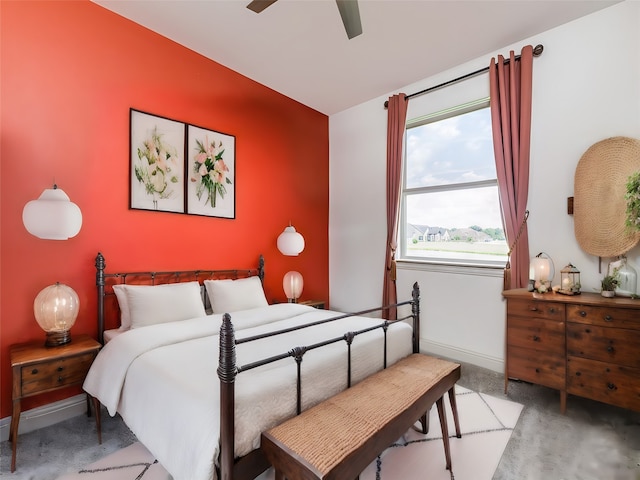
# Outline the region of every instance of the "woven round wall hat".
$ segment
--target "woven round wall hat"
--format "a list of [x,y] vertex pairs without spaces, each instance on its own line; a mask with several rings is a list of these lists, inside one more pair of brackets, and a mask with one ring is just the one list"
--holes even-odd
[[575,236],[581,248],[587,253],[601,257],[614,257],[625,253],[635,246],[640,239],[640,232],[631,229],[625,225],[626,215],[626,184],[630,175],[640,170],[640,140],[619,136],[605,139],[594,144],[582,156],[576,168],[574,183],[574,228]]

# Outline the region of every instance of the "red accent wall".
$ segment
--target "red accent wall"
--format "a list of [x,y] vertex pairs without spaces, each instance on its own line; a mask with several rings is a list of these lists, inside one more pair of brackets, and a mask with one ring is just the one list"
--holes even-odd
[[[71,334],[96,334],[96,296],[94,259],[98,250],[104,254],[108,271],[130,270],[246,267],[256,265],[260,253],[266,257],[265,291],[268,299],[284,301],[281,279],[288,270],[299,270],[305,278],[303,298],[328,299],[328,117],[88,1],[2,1],[1,6],[1,54],[0,275],[1,417],[10,416],[11,382],[8,348],[12,343],[45,339],[33,316],[33,300],[41,289],[59,280],[77,290],[81,304],[79,317]],[[129,209],[129,108],[136,109],[236,136],[236,219],[225,219]],[[55,181],[83,211],[83,226],[78,236],[66,241],[41,240],[27,233],[21,219],[23,206]],[[306,248],[299,257],[283,257],[276,248],[276,238],[290,221],[305,236]],[[76,389],[23,401],[23,410],[78,393]]]

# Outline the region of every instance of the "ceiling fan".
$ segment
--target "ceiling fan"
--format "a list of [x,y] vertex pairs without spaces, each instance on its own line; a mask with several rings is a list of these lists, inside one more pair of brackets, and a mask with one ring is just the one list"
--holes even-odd
[[[357,0],[336,0],[337,5],[349,40],[361,34],[362,34],[362,28]],[[278,0],[252,0],[246,7],[258,14]]]

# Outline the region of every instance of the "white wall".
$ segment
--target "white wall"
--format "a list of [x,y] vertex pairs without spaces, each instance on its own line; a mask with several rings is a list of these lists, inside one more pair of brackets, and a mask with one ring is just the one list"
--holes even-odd
[[[640,138],[640,1],[628,0],[599,12],[514,44],[450,70],[398,90],[409,94],[487,66],[492,56],[520,50],[526,44],[544,44],[544,53],[534,60],[534,78],[529,207],[529,242],[532,255],[544,250],[554,259],[557,272],[570,261],[580,269],[583,291],[595,291],[599,286],[598,259],[582,252],[574,237],[572,217],[566,213],[566,198],[573,195],[573,177],[577,163],[589,146],[605,138],[619,135]],[[386,171],[386,112],[382,104],[393,92],[330,117],[330,304],[333,309],[352,311],[381,304],[386,233],[385,181]],[[400,300],[409,299],[411,285],[417,280],[421,288],[422,321],[421,346],[424,350],[502,371],[504,355],[504,304],[501,297],[502,271],[471,275],[445,269],[427,272],[405,265],[398,272],[398,295]],[[426,95],[410,100],[408,118],[418,102],[459,104],[478,97],[476,89],[489,83],[484,74],[476,80],[464,82],[442,93]],[[628,255],[631,266],[640,271],[640,247],[636,247]],[[605,271],[609,259],[603,259],[602,264]]]

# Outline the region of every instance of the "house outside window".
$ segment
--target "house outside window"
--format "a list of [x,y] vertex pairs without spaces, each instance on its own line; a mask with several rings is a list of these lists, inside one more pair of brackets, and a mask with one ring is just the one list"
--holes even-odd
[[492,138],[489,98],[476,101],[407,121],[406,141],[401,198],[401,222],[399,226],[400,259],[426,262],[478,266],[505,266],[508,248],[502,225]]

